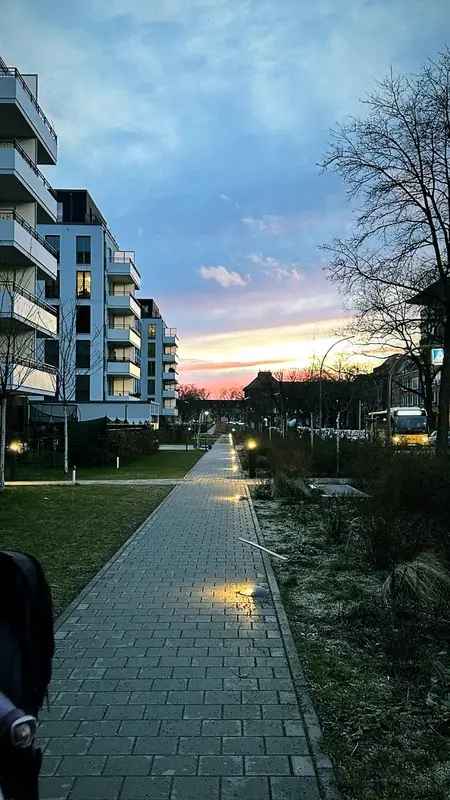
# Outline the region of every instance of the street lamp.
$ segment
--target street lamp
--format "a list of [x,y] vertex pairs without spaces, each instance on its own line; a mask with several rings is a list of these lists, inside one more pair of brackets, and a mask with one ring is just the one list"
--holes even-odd
[[322,378],[323,367],[326,359],[331,350],[339,344],[345,341],[347,341],[353,338],[353,336],[347,336],[339,339],[333,343],[328,349],[322,359],[319,371],[319,427],[320,433],[322,430]]
[[250,439],[246,441],[246,445],[248,456],[248,466],[249,478],[255,478],[256,474],[255,465],[255,451],[257,447],[257,443],[255,439]]

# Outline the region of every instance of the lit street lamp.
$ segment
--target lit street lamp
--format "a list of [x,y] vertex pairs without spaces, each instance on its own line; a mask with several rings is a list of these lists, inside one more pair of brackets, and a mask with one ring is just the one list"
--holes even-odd
[[257,447],[257,442],[253,439],[249,439],[246,443],[247,452],[248,456],[248,466],[249,478],[255,478],[256,474],[255,465],[255,451]]

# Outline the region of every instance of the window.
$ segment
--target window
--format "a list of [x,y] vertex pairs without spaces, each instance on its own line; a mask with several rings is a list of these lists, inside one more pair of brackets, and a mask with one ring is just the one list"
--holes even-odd
[[154,396],[155,394],[155,380],[148,380],[148,395]]
[[90,333],[90,313],[91,311],[90,306],[86,305],[87,306],[76,306],[76,333],[81,334],[86,334]]
[[148,376],[155,376],[155,362],[149,361],[148,364]]
[[63,203],[58,201],[57,204],[57,222],[59,223],[63,221]]
[[155,351],[156,347],[155,343],[154,342],[148,344],[148,358],[150,358],[154,359],[156,355]]
[[52,366],[57,367],[59,366],[59,342],[56,340],[46,339],[44,343],[44,359],[45,363]]
[[91,236],[76,236],[76,264],[91,264]]
[[60,293],[59,272],[56,279],[56,280],[52,279],[48,277],[45,278],[45,299],[59,299]]
[[164,399],[163,402],[163,408],[166,409],[175,409],[176,407],[176,400],[174,399]]
[[89,401],[90,397],[90,375],[76,375],[75,394],[75,401]]
[[156,325],[154,324],[149,324],[148,327],[148,337],[151,338],[155,338],[156,336]]
[[91,342],[88,340],[80,340],[76,342],[76,368],[90,368],[90,362]]
[[59,265],[60,259],[60,236],[54,235],[46,235],[45,238],[46,242],[56,251],[57,262]]
[[82,298],[87,299],[91,297],[91,271],[77,271],[76,276],[76,294],[78,298]]

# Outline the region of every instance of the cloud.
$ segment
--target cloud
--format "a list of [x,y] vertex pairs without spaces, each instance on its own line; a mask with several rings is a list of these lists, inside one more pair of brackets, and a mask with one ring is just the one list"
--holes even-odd
[[230,270],[226,267],[218,265],[219,266],[202,266],[199,271],[202,278],[215,281],[224,288],[228,288],[234,286],[246,286],[249,281],[249,276],[243,276],[238,272]]
[[264,256],[260,254],[251,254],[248,258],[252,263],[263,268],[263,272],[267,277],[274,278],[279,281],[287,279],[292,279],[298,281],[302,280],[303,274],[300,264],[293,262],[285,263],[273,257],[268,256]]

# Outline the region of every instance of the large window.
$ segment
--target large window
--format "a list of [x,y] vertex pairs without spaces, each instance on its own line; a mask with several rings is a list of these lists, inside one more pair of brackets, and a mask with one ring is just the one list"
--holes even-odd
[[59,271],[55,280],[46,276],[45,280],[45,299],[58,299],[60,295]]
[[80,340],[76,342],[76,367],[79,368],[85,368],[85,369],[90,367],[90,362],[91,342],[88,340]]
[[155,343],[150,342],[149,344],[148,342],[148,358],[154,359],[156,355],[156,347]]
[[76,333],[81,334],[86,334],[90,333],[91,314],[91,310],[89,305],[84,306],[76,306]]
[[60,236],[56,235],[46,235],[45,238],[46,242],[56,251],[57,257],[57,262],[59,265],[60,259]]
[[164,399],[163,402],[163,408],[166,409],[175,409],[176,407],[176,400],[174,399]]
[[155,376],[155,362],[153,361],[149,361],[148,364],[148,376]]
[[91,264],[91,236],[76,236],[76,264]]
[[46,339],[44,343],[44,359],[45,363],[52,366],[57,367],[59,366],[59,344],[58,340]]
[[90,401],[90,375],[76,375],[75,396],[75,401]]
[[148,395],[150,396],[154,396],[155,394],[155,380],[148,380]]
[[148,327],[148,337],[151,338],[155,338],[156,336],[156,325],[154,324],[149,324]]
[[77,271],[76,276],[76,294],[78,298],[90,299],[91,295],[91,271]]

